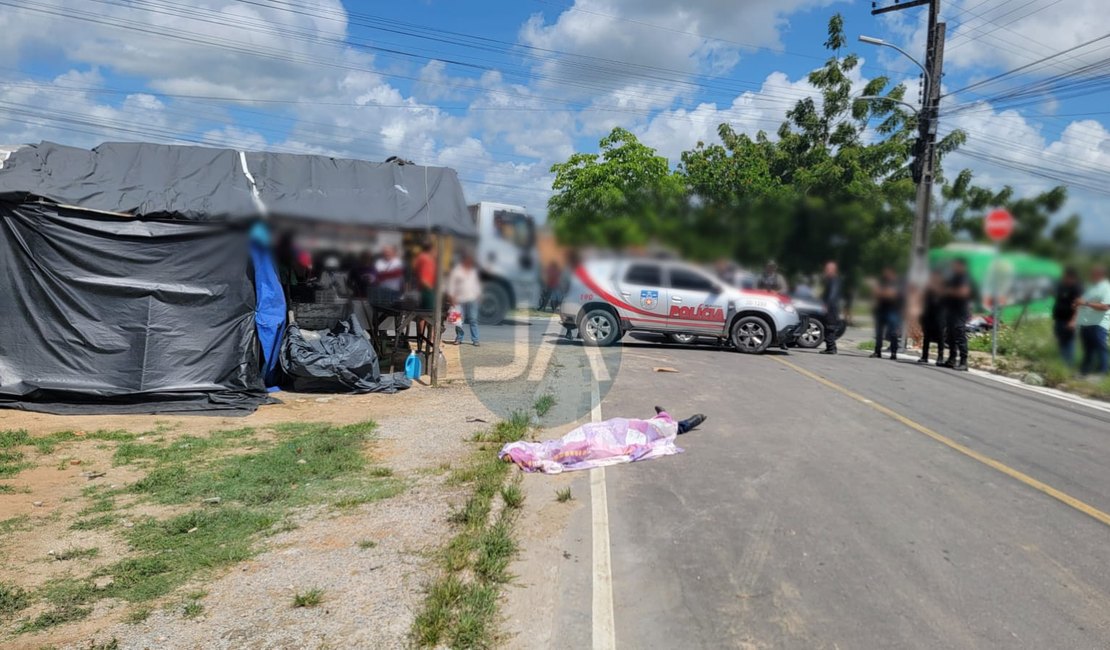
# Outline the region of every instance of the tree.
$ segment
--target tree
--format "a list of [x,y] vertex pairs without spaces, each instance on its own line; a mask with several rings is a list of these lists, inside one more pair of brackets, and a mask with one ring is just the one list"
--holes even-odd
[[993,208],[1006,208],[1015,218],[1014,231],[1007,243],[1008,247],[1055,259],[1066,259],[1074,253],[1079,242],[1080,217],[1074,215],[1052,226],[1052,217],[1061,210],[1067,199],[1067,190],[1062,185],[1028,198],[1014,199],[1014,188],[1008,185],[997,191],[974,185],[972,171],[964,168],[953,182],[942,187],[942,196],[949,212],[947,225],[954,236],[963,235],[973,241],[988,242],[983,226],[984,217]]
[[548,201],[549,217],[560,241],[570,244],[589,244],[616,247],[643,244],[661,235],[667,226],[669,218],[679,213],[684,203],[684,189],[682,181],[670,168],[666,158],[656,155],[655,150],[644,145],[628,130],[618,127],[599,141],[600,154],[576,153],[565,162],[553,165],[551,171],[556,174],[553,186],[554,194]]
[[[901,85],[890,88],[887,77],[873,79],[857,94],[884,97],[890,101],[865,101],[854,99],[852,75],[860,62],[855,54],[839,55],[846,41],[840,15],[830,19],[825,46],[834,53],[822,67],[810,73],[808,79],[819,95],[798,101],[773,138],[763,131],[753,138],[736,132],[726,123],[718,128],[721,144],[700,144],[683,154],[680,170],[705,211],[703,229],[713,232],[728,232],[736,244],[732,255],[751,264],[775,257],[788,268],[814,270],[826,259],[839,258],[852,268],[862,265],[872,268],[897,261],[908,246],[914,188],[909,165],[916,132],[914,116],[897,108],[906,90]],[[879,120],[874,130],[885,137],[879,141],[865,136],[869,123]]]

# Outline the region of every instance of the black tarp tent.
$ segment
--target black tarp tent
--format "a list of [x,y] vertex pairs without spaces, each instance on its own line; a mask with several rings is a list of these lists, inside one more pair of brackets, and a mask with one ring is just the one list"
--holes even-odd
[[420,230],[470,238],[477,235],[454,170],[393,162],[375,163],[326,157],[139,143],[108,143],[88,151],[46,142],[13,150],[0,165],[0,406],[62,413],[212,411],[248,412],[267,400],[259,369],[254,321],[254,280],[247,248],[247,227],[263,213],[298,219],[357,225],[375,229]]

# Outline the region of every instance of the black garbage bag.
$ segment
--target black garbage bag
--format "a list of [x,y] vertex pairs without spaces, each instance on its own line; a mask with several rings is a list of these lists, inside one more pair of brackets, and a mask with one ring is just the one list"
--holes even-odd
[[392,393],[411,386],[411,381],[402,372],[383,376],[380,371],[377,355],[369,339],[364,335],[356,317],[351,316],[330,330],[302,330],[292,321],[287,329],[281,351],[280,360],[283,371],[292,382],[292,390],[302,392],[362,393],[375,392]]

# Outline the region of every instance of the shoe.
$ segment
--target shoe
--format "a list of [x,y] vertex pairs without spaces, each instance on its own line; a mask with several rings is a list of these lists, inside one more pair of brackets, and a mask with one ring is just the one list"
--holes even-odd
[[921,364],[926,364],[930,361],[929,360],[928,358],[923,356],[916,361],[916,363]]
[[678,422],[678,433],[683,434],[697,427],[707,419],[704,414],[696,414],[691,417]]
[[473,341],[472,344],[475,347],[479,347],[480,345],[478,341]]
[[890,354],[889,359],[892,360],[896,360],[898,359],[897,352],[893,350]]
[[876,350],[870,356],[869,354],[869,358],[881,358],[882,354],[881,352]]
[[834,355],[838,353],[837,349],[833,348],[834,349],[827,349],[823,350],[818,354],[829,354]]
[[945,362],[942,358],[938,358],[934,364],[938,367],[943,367],[945,366]]
[[968,371],[969,369],[966,360],[965,360],[952,367],[955,371]]
[[658,406],[654,406],[654,409],[657,415],[662,413],[665,412],[665,408]]
[[956,367],[956,362],[954,358],[950,358],[942,364],[938,364],[944,367],[951,369]]

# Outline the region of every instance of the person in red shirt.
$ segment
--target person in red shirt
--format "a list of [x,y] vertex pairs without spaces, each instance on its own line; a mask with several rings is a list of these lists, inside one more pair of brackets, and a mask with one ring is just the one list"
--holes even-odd
[[[434,311],[435,301],[435,293],[436,275],[438,271],[434,243],[428,241],[423,244],[421,252],[413,260],[413,273],[420,295],[420,310]],[[427,321],[417,320],[417,326],[418,336],[433,340],[432,333],[428,331]]]
[[413,270],[415,279],[420,295],[420,308],[426,310],[434,310],[436,270],[435,248],[433,243],[427,242],[422,245],[422,250],[415,258],[413,262]]

